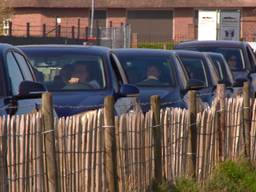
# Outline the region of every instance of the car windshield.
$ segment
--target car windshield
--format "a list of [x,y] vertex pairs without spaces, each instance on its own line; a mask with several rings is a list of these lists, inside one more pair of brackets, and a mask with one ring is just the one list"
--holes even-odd
[[201,52],[215,52],[223,54],[223,55],[225,58],[232,71],[241,71],[241,70],[245,69],[245,64],[243,54],[242,55],[242,50],[239,48],[235,48],[217,47],[196,47],[195,49]]
[[98,55],[88,55],[84,53],[80,52],[74,52],[51,49],[47,50],[48,51],[37,49],[39,50],[31,49],[22,50],[28,55],[34,68],[38,79],[40,81],[51,91],[65,91],[88,90],[103,89],[106,85],[104,73],[103,60],[102,56]]
[[118,58],[122,65],[127,75],[128,81],[131,84],[142,87],[157,87],[174,86],[175,84],[174,77],[171,65],[174,62],[170,57],[166,56],[152,56],[138,55],[134,56],[133,54],[129,55],[125,54],[126,55],[118,54],[117,53]]
[[186,70],[190,79],[197,80],[202,82],[206,85],[208,84],[206,76],[206,71],[204,66],[204,62],[202,58],[196,57],[192,57],[180,55],[180,59]]
[[220,79],[228,86],[232,86],[232,85],[234,82],[232,74],[228,68],[229,67],[225,64],[225,60],[220,56],[216,55],[210,55],[212,62],[213,63],[216,70],[218,74]]

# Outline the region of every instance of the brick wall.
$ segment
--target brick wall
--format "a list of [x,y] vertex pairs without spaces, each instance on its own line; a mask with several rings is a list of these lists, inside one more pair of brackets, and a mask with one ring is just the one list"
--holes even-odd
[[56,36],[56,17],[61,18],[61,35],[65,37],[71,37],[72,27],[73,25],[75,28],[75,33],[77,37],[78,29],[78,20],[80,20],[80,36],[83,37],[85,36],[85,29],[89,23],[88,19],[89,13],[88,9],[16,9],[15,14],[12,18],[13,28],[13,36],[26,36],[26,23],[29,22],[31,31],[30,34],[32,36],[39,36],[43,34],[43,24],[46,24],[46,30],[47,36]]
[[13,30],[12,34],[15,36],[25,36],[26,34],[26,23],[29,22],[32,26],[33,24],[32,30],[33,28],[33,32],[31,32],[31,35],[41,35],[42,18],[42,14],[40,10],[34,9],[23,9],[21,10],[15,10],[15,15],[11,18],[13,24],[12,26]]
[[126,11],[125,9],[121,9],[115,8],[117,9],[107,9],[107,27],[110,27],[110,23],[112,23],[113,28],[115,26],[119,26],[122,24],[120,23],[126,24]]
[[[89,24],[89,8],[23,8],[15,9],[15,14],[12,18],[13,26],[13,36],[26,36],[26,23],[29,22],[31,30],[30,35],[35,36],[41,36],[43,33],[43,24],[47,25],[46,33],[47,31],[48,35],[46,36],[55,36],[56,34],[55,28],[56,24],[56,18],[57,16],[61,18],[61,36],[66,37],[72,37],[72,26],[76,27],[75,28],[75,37],[79,36],[78,35],[78,19],[80,19],[80,37],[85,38],[85,29]],[[194,20],[194,8],[174,8],[173,11],[173,38],[177,41],[181,41],[188,40],[196,38]],[[256,8],[241,8],[241,38],[250,41],[254,40],[256,37]],[[127,10],[124,8],[110,8],[106,9],[107,15],[106,26],[109,27],[111,21],[113,26],[120,26],[121,23],[126,24],[127,22]]]
[[242,9],[241,18],[241,38],[242,38],[247,41],[254,41],[256,38],[256,8],[244,8]]
[[194,9],[192,8],[176,8],[178,9],[174,9],[173,26],[173,39],[177,41],[181,41],[194,39],[195,38],[194,25]]

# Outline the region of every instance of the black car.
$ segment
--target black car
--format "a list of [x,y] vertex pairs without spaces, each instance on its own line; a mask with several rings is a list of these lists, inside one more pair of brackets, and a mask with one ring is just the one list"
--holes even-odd
[[45,91],[45,87],[41,84],[36,82],[36,77],[34,72],[28,60],[21,50],[17,48],[7,44],[0,44],[0,55],[1,59],[0,66],[0,115],[7,115],[22,114],[30,112],[38,108],[41,102],[39,98],[41,97],[41,93]]
[[216,70],[211,62],[208,58],[207,55],[199,52],[194,51],[182,50],[175,50],[171,51],[184,69],[185,73],[188,77],[188,83],[194,88],[192,89],[197,89],[198,93],[201,97],[202,101],[207,103],[210,105],[214,97],[215,91],[217,85],[221,80],[218,75]]
[[234,75],[235,80],[237,84],[243,84],[241,83],[248,80],[251,82],[252,88],[255,93],[256,87],[256,80],[255,82],[256,76],[256,61],[255,56],[252,49],[248,43],[247,42],[233,41],[188,41],[190,42],[185,42],[178,44],[175,48],[175,49],[179,49],[192,50],[203,52],[215,52],[223,54],[229,65]]
[[53,92],[53,102],[55,106],[55,110],[58,116],[64,116],[71,115],[90,110],[101,108],[103,105],[104,97],[109,95],[114,96],[116,103],[116,112],[119,113],[129,109],[131,100],[135,100],[133,96],[139,93],[139,90],[135,87],[127,84],[127,79],[123,70],[116,57],[112,54],[111,49],[103,47],[95,46],[65,45],[28,45],[18,47],[23,50],[30,59],[33,66],[37,71],[37,78],[47,87],[49,91]]
[[209,58],[210,62],[214,67],[215,68],[218,75],[219,79],[218,83],[224,84],[226,88],[225,90],[226,94],[226,96],[230,97],[235,96],[242,93],[242,84],[238,84],[235,80],[232,72],[226,60],[223,55],[219,53],[209,52],[205,52],[204,54]]
[[[194,89],[201,89],[200,91],[203,101],[210,103],[212,99],[213,93],[217,83],[216,77],[217,79],[216,73],[209,75],[211,72],[207,66],[207,61],[204,55],[200,53],[192,51],[173,51],[149,49],[117,49],[113,51],[118,58],[126,73],[129,83],[137,86],[140,90],[140,101],[146,104],[142,107],[149,108],[150,95],[159,95],[161,100],[162,106],[175,107],[187,107],[187,103],[183,101],[185,96],[189,90]],[[200,74],[194,74],[198,77],[191,78],[190,73],[186,70],[191,66]]]

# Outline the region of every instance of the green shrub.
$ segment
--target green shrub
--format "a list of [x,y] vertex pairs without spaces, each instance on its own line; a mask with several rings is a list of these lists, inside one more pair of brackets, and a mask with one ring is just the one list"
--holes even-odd
[[153,183],[151,187],[153,192],[169,192],[170,191],[170,187],[171,187],[169,183],[166,181],[165,181],[161,184],[159,184],[154,181],[153,182]]
[[199,192],[199,188],[198,184],[194,181],[190,179],[184,178],[178,178],[176,181],[175,185],[173,186],[173,190],[171,191],[178,192]]
[[236,162],[232,161],[228,161],[221,163],[218,167],[213,173],[212,177],[207,181],[205,187],[205,191],[210,191],[215,192],[219,191],[236,192],[256,192],[256,174],[255,170],[248,161],[244,160]]
[[169,50],[174,48],[175,45],[174,42],[170,41],[171,42],[138,42],[138,48],[145,48],[158,49],[162,49],[164,48],[164,44],[166,44],[166,49],[170,49]]

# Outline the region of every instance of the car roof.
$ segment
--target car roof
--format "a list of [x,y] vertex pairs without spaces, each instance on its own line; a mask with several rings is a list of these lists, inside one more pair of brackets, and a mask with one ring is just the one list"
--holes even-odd
[[193,41],[183,42],[177,45],[176,48],[183,47],[183,46],[186,47],[191,47],[195,46],[199,47],[202,46],[202,47],[206,46],[210,46],[215,47],[215,46],[230,47],[241,47],[245,45],[246,43],[247,42],[237,41],[221,40],[209,40],[205,41]]
[[96,46],[78,45],[74,45],[56,44],[48,44],[44,45],[24,45],[16,46],[19,48],[23,50],[29,50],[27,49],[36,50],[48,50],[53,49],[58,50],[58,49],[63,51],[63,50],[67,51],[76,50],[92,52],[96,52],[104,54],[105,53],[109,52],[111,49],[106,47],[100,46]]
[[6,49],[9,48],[13,48],[15,47],[10,44],[4,43],[0,43],[0,50]]
[[181,54],[189,56],[199,56],[204,57],[204,54],[201,52],[196,51],[192,50],[171,50],[170,52],[174,53],[172,54],[180,55]]
[[192,56],[202,56],[204,55],[200,52],[191,50],[170,50],[156,49],[138,48],[121,48],[119,49],[114,49],[113,52],[118,54],[129,55],[127,54],[139,55],[143,54],[144,55],[163,55],[168,56],[177,54],[178,55],[180,54],[184,54]]
[[141,48],[121,48],[117,49],[113,49],[113,52],[117,54],[130,55],[128,54],[138,55],[142,55],[140,54],[147,55],[160,55],[158,54],[163,55],[170,55],[170,52],[168,50],[158,49]]

